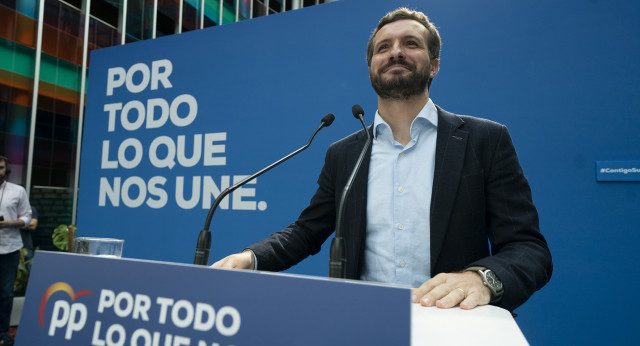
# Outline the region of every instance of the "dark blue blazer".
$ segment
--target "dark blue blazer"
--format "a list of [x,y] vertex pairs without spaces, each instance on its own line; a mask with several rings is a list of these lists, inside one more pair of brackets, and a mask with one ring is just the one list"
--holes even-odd
[[[530,188],[521,168],[510,136],[505,126],[488,120],[450,113],[438,107],[438,122],[435,167],[430,215],[431,223],[431,272],[434,277],[437,273],[458,272],[470,266],[482,266],[492,269],[504,283],[504,294],[496,304],[511,311],[522,304],[536,291],[549,281],[552,271],[551,257],[546,241],[539,230],[538,213],[533,203]],[[318,188],[309,205],[294,223],[249,248],[256,254],[259,270],[281,271],[320,251],[320,247],[335,230],[336,211],[341,193],[367,138],[366,133],[361,130],[331,145],[327,151],[324,165],[318,180]],[[346,246],[347,264],[347,278],[358,279],[362,268],[366,230],[366,203],[368,190],[370,148],[354,182],[345,209],[343,230]]]

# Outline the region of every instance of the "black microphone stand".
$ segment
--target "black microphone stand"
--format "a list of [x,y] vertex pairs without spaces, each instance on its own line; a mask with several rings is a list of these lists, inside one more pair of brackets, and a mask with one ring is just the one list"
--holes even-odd
[[336,117],[331,112],[322,118],[320,126],[315,131],[307,143],[307,144],[279,160],[264,168],[263,169],[221,192],[215,200],[211,207],[207,216],[203,230],[199,234],[196,247],[194,262],[194,264],[201,265],[208,265],[211,246],[211,233],[209,230],[213,215],[218,206],[227,195],[254,179],[292,157],[309,147],[316,134],[324,127],[329,127]]
[[329,277],[334,278],[346,278],[346,249],[343,237],[343,216],[347,200],[351,187],[368,149],[371,145],[372,139],[363,118],[364,114],[362,107],[355,104],[352,108],[352,112],[355,117],[360,120],[367,136],[367,141],[364,146],[353,170],[348,180],[343,189],[338,209],[336,220],[336,234],[332,241],[330,251]]

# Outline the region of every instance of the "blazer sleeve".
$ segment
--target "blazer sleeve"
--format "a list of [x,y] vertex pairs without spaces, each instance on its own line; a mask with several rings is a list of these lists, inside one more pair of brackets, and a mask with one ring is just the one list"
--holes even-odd
[[539,229],[538,213],[533,203],[530,187],[524,175],[509,133],[504,125],[501,124],[496,147],[486,175],[485,193],[486,197],[486,226],[491,249],[491,256],[476,261],[468,266],[483,266],[492,269],[504,284],[504,294],[495,304],[511,311],[522,304],[537,290],[546,284],[549,280],[553,269],[551,255],[546,242]]
[[285,270],[301,261],[310,255],[314,255],[320,251],[322,245],[335,229],[335,156],[335,143],[328,148],[325,158],[325,162],[318,179],[318,188],[312,198],[308,207],[303,210],[297,220],[282,230],[272,235],[247,248],[254,252],[258,265],[257,270],[276,271]]

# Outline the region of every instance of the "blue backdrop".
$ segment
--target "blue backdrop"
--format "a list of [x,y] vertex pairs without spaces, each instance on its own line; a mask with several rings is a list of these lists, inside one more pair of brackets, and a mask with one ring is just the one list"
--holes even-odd
[[[196,239],[208,211],[202,206],[237,176],[249,175],[304,144],[325,113],[334,112],[338,120],[319,134],[310,149],[232,195],[226,208],[217,211],[213,220],[212,261],[256,241],[289,224],[306,205],[314,190],[327,145],[360,128],[349,112],[352,104],[361,103],[370,123],[376,108],[376,96],[369,84],[365,56],[366,42],[379,17],[402,4],[426,12],[437,25],[443,39],[440,69],[430,92],[435,103],[450,111],[488,118],[508,125],[540,213],[541,228],[551,247],[555,268],[551,282],[517,310],[517,322],[531,344],[619,344],[635,339],[635,314],[640,307],[632,292],[640,282],[640,271],[635,267],[640,259],[640,182],[596,182],[597,160],[640,160],[640,104],[637,94],[640,82],[640,3],[631,0],[505,1],[436,1],[344,0],[337,2],[238,23],[96,51],[91,57],[88,97],[81,163],[80,200],[78,214],[79,234],[125,238],[125,257],[192,263]],[[297,273],[327,276],[328,243],[323,251],[290,270]],[[147,109],[155,109],[147,120]]]

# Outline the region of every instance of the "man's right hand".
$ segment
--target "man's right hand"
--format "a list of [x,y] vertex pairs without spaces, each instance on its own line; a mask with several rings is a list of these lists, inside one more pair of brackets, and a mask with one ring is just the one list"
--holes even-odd
[[210,268],[219,268],[242,269],[248,269],[252,270],[256,268],[255,267],[254,255],[252,251],[247,249],[239,253],[233,254],[222,259],[214,263]]

